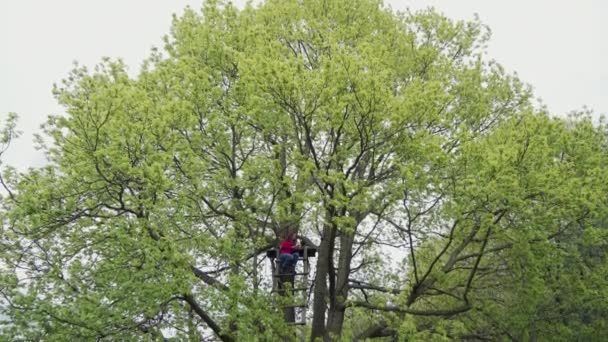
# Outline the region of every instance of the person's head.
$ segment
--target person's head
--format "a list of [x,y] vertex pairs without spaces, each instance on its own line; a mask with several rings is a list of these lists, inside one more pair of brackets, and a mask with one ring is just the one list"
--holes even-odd
[[295,232],[289,232],[287,235],[287,240],[294,241],[297,239],[297,233]]

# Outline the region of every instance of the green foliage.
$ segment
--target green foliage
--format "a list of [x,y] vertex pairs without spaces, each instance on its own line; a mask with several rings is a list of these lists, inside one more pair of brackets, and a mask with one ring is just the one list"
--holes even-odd
[[[48,165],[19,175],[9,168],[2,179],[10,194],[1,201],[2,240],[0,287],[9,320],[2,323],[3,338],[27,340],[159,340],[168,335],[178,340],[200,340],[209,336],[225,341],[294,339],[294,330],[286,325],[279,307],[291,298],[278,298],[270,293],[271,279],[262,253],[293,229],[321,245],[312,317],[311,338],[357,339],[381,337],[404,340],[505,339],[594,340],[606,327],[606,304],[607,132],[605,123],[593,124],[586,115],[556,120],[530,106],[530,90],[496,63],[482,58],[489,31],[480,22],[454,22],[431,10],[414,13],[393,13],[374,0],[302,1],[271,0],[239,10],[226,2],[206,1],[200,14],[188,8],[182,17],[175,17],[162,53],[154,49],[137,78],[129,78],[121,61],[106,59],[92,71],[78,65],[53,92],[66,114],[49,118],[44,128]],[[0,152],[15,137],[15,116],[11,114],[0,136]]]
[[[467,173],[476,179],[470,182],[463,176],[455,184],[464,183],[459,198],[466,211],[478,215],[462,233],[468,234],[478,224],[481,233],[491,230],[483,250],[483,239],[467,245],[455,264],[448,268],[435,268],[431,274],[433,287],[452,297],[435,296],[419,300],[416,308],[456,306],[459,301],[452,296],[468,298],[472,309],[455,317],[422,318],[417,324],[422,340],[431,340],[426,334],[447,331],[450,337],[528,340],[601,340],[601,327],[607,323],[602,316],[607,306],[597,289],[607,286],[604,266],[595,263],[606,258],[608,252],[604,243],[589,237],[606,234],[603,223],[606,186],[605,133],[585,117],[559,120],[536,114],[528,115],[505,122],[490,135],[475,143],[459,158],[467,164]],[[445,245],[445,239],[433,239],[417,254],[419,268],[423,269],[434,260]],[[438,264],[447,265],[452,254],[451,246]],[[477,276],[470,278],[476,257],[480,257]],[[438,329],[451,322],[459,323],[461,328]],[[467,278],[474,280],[466,291]],[[455,240],[466,238],[455,235]]]

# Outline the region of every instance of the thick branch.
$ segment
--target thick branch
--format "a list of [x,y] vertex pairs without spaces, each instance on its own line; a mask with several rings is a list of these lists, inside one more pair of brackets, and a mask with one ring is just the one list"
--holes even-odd
[[[190,265],[191,270],[195,276],[207,284],[215,287],[219,289],[228,292],[229,288],[213,277],[208,274],[213,273],[217,273],[218,271],[209,272],[205,272],[193,265]],[[273,247],[275,243],[270,243],[257,249],[246,257],[245,261],[249,260],[255,256],[260,254]]]
[[228,287],[220,282],[216,279],[210,276],[196,267],[192,265],[190,267],[195,276],[200,279],[207,284],[211,286],[213,286],[219,289],[224,291],[228,291],[229,289]]
[[387,327],[386,323],[382,323],[370,327],[364,331],[360,334],[354,337],[353,341],[357,342],[361,340],[365,340],[369,338],[375,338],[395,336],[397,333],[397,331],[393,329]]
[[397,295],[401,293],[401,289],[393,289],[380,286],[377,286],[361,281],[349,279],[350,284],[349,287],[353,289],[370,290],[372,290],[387,293],[391,293]]
[[448,317],[465,312],[471,309],[471,305],[465,305],[456,308],[443,310],[419,310],[403,308],[397,306],[391,305],[382,306],[376,305],[363,301],[353,301],[348,303],[348,306],[357,307],[362,307],[374,310],[383,311],[403,313],[408,314],[420,316],[437,316]]
[[235,341],[231,337],[224,334],[219,326],[200,306],[196,301],[193,296],[189,294],[184,294],[183,298],[190,306],[195,313],[207,324],[222,341],[226,342],[230,342]]

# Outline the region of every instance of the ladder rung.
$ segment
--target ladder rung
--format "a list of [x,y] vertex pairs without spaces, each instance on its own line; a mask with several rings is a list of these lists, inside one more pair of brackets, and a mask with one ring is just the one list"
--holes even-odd
[[307,275],[310,273],[308,272],[303,272],[301,273],[283,273],[275,274],[274,277],[288,276],[292,276]]
[[288,308],[295,307],[293,308],[300,307],[307,307],[309,306],[305,303],[297,303],[295,304],[288,304],[281,306],[284,308]]
[[308,287],[304,287],[300,288],[294,288],[288,289],[288,288],[273,290],[270,292],[283,292],[288,290],[293,291],[305,291],[309,289]]
[[306,325],[306,323],[304,322],[299,321],[301,322],[287,322],[287,325]]

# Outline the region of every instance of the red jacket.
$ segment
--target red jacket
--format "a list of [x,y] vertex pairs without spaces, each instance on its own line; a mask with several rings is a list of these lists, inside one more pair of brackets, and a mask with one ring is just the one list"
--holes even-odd
[[298,249],[293,241],[286,239],[281,243],[280,250],[280,254],[292,254],[298,250]]

